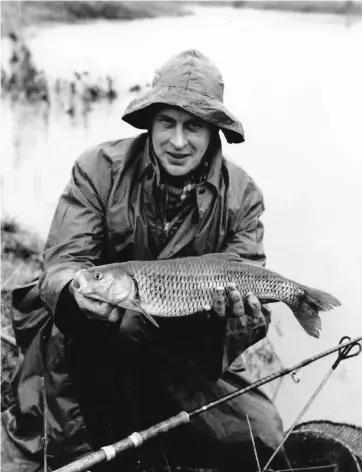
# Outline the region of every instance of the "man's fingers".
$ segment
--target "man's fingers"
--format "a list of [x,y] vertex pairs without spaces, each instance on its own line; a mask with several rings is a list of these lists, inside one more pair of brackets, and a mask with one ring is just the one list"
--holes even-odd
[[[239,318],[243,326],[251,325],[252,326],[260,324],[265,321],[261,308],[261,304],[256,295],[250,292],[246,296],[244,301],[240,292],[236,287],[236,283],[229,283],[225,289],[221,286],[216,288],[216,290],[213,296],[213,302],[212,309],[215,314],[220,317],[235,317]],[[204,309],[205,313],[209,313],[211,307],[205,304]]]
[[233,283],[232,283],[227,286],[231,309],[229,310],[231,311],[230,316],[238,317],[239,318],[243,316],[244,314],[244,307],[242,298],[240,293],[237,289],[235,284]]
[[256,296],[256,295],[252,293],[248,293],[246,296],[245,301],[245,311],[249,317],[253,320],[254,324],[259,324],[257,323],[264,322],[265,324],[265,319],[262,312],[261,308],[261,304],[259,300]]
[[261,312],[261,305],[259,300],[256,296],[255,294],[250,292],[246,295],[245,300],[245,310],[248,316],[252,318],[256,318],[258,317],[260,312]]
[[115,323],[115,322],[119,321],[121,312],[120,313],[120,309],[117,307],[113,307],[113,308],[108,317],[107,320],[109,322]]
[[221,317],[225,317],[226,312],[225,292],[224,287],[219,286],[221,287],[217,287],[213,297],[213,310],[217,316]]
[[107,310],[103,315],[99,310],[95,311],[94,312],[95,307],[92,307],[92,310],[86,309],[85,308],[84,312],[89,319],[114,323],[118,321],[120,321],[119,320],[121,316],[121,312],[119,308],[114,306],[113,306],[106,304],[108,305]]

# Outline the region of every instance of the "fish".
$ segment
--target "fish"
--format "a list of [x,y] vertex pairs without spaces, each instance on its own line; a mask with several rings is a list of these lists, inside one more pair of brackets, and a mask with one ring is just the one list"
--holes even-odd
[[309,335],[318,338],[321,327],[319,312],[329,310],[340,305],[339,301],[329,293],[300,284],[266,268],[252,263],[246,263],[237,254],[214,253],[201,256],[149,261],[133,261],[113,263],[80,270],[73,280],[73,288],[85,296],[117,306],[142,313],[154,324],[154,317],[179,317],[188,316],[202,311],[206,305],[212,305],[213,296],[217,287],[226,287],[231,283],[235,284],[243,300],[252,291],[262,303],[283,302],[291,309],[299,323]]

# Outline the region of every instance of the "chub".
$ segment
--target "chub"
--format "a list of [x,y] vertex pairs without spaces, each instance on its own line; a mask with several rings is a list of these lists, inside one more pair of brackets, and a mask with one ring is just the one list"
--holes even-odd
[[262,303],[283,302],[292,310],[299,323],[310,336],[318,337],[321,326],[319,312],[329,310],[340,305],[339,301],[328,293],[299,284],[263,267],[244,262],[235,254],[210,254],[205,256],[153,261],[132,261],[93,267],[79,271],[74,279],[74,287],[82,294],[113,305],[143,313],[149,319],[154,322],[153,317],[178,317],[191,315],[202,311],[205,305],[211,305],[213,295],[217,287],[234,283],[244,299],[249,292],[254,293]]

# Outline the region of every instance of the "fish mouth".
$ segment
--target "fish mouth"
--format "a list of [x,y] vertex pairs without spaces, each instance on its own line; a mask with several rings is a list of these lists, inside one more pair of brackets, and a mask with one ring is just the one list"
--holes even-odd
[[73,279],[72,284],[73,288],[77,291],[82,293],[87,290],[87,281],[84,274],[85,270],[83,269],[81,269],[75,276]]
[[73,284],[73,288],[79,291],[79,290],[81,286],[79,281],[78,278],[74,278],[73,281],[72,286]]

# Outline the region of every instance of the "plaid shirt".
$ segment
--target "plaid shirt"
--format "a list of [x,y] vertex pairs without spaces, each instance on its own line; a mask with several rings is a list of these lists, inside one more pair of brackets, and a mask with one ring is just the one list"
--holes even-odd
[[210,166],[209,159],[205,158],[202,161],[199,167],[190,175],[188,175],[186,179],[182,177],[173,177],[168,175],[163,171],[158,162],[151,143],[150,144],[151,148],[150,153],[156,176],[156,184],[158,191],[156,194],[160,195],[160,202],[165,213],[167,221],[169,221],[174,218],[177,214],[185,205],[194,201],[193,197],[194,197],[197,185],[206,180]]
[[155,174],[154,185],[154,218],[153,223],[149,227],[152,250],[155,256],[159,254],[167,243],[173,236],[182,223],[182,222],[196,204],[196,188],[201,182],[205,181],[208,175],[210,166],[209,159],[205,158],[195,171],[186,177],[174,177],[165,173],[159,164],[150,142],[150,153],[149,153]]

